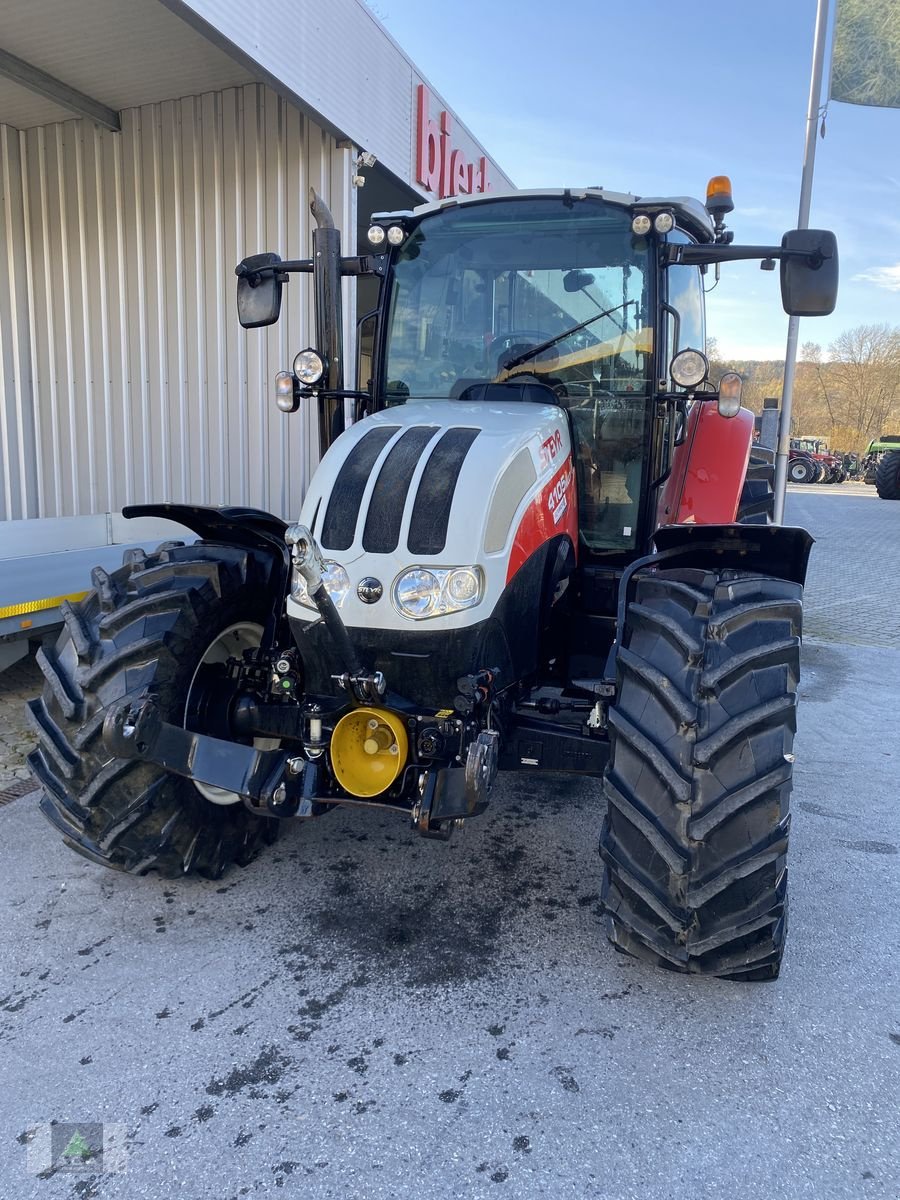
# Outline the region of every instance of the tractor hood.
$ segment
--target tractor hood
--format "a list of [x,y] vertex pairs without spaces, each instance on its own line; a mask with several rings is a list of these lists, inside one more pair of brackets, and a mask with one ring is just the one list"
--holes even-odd
[[[300,521],[312,529],[325,559],[339,564],[346,573],[342,590],[328,586],[346,625],[392,629],[459,627],[476,623],[489,615],[510,579],[526,559],[548,539],[566,533],[577,547],[576,487],[567,417],[559,407],[512,400],[500,403],[445,400],[413,401],[378,413],[358,422],[336,440],[319,465],[301,509]],[[400,611],[393,595],[396,580],[414,568],[477,567],[484,594],[476,605],[461,611],[432,613],[418,621]],[[294,618],[310,622],[317,612],[301,593],[290,598],[287,611]]]

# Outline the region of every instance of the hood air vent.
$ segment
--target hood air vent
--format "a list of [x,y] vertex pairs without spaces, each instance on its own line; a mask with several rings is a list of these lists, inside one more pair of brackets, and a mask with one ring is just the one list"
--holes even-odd
[[363,536],[363,549],[371,553],[391,553],[397,549],[405,505],[413,475],[427,445],[439,431],[440,426],[415,426],[408,429],[390,450],[382,466],[372,494]]
[[427,463],[420,481],[409,529],[408,548],[411,555],[416,556],[441,554],[445,546],[450,514],[458,478],[467,454],[479,433],[479,429],[455,428],[447,431],[436,445]]
[[324,548],[332,550],[347,550],[352,544],[364,493],[375,463],[386,445],[399,430],[401,426],[379,426],[365,434],[349,453],[339,472],[329,499],[322,527],[321,543]]

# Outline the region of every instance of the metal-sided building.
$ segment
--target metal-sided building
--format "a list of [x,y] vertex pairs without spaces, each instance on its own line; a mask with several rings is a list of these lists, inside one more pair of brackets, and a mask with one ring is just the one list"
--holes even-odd
[[[57,575],[75,547],[95,548],[128,536],[114,516],[126,504],[156,501],[254,505],[288,517],[296,514],[317,455],[318,440],[313,406],[291,419],[276,410],[271,381],[299,349],[313,342],[310,282],[295,276],[286,290],[285,318],[271,330],[243,332],[236,320],[234,266],[244,255],[265,249],[300,258],[310,250],[309,188],[321,192],[344,235],[344,253],[351,253],[371,211],[405,207],[440,195],[513,186],[360,0],[90,0],[15,0],[5,7],[0,41],[0,558],[16,561],[0,588],[0,639],[39,624],[28,604],[53,600],[72,586],[59,579],[52,596],[31,595],[54,557]],[[346,281],[344,301],[348,348],[354,337],[356,284]],[[360,164],[362,152],[376,156],[374,167]]]

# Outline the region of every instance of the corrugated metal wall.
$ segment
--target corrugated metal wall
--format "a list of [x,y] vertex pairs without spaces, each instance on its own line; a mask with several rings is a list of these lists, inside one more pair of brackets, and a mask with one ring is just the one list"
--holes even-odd
[[[243,332],[236,319],[234,266],[244,255],[268,248],[290,258],[310,255],[309,186],[319,189],[347,234],[356,226],[350,152],[266,87],[249,86],[122,111],[122,133],[105,132],[82,120],[20,132],[0,125],[0,518],[58,517],[119,510],[124,504],[155,500],[251,504],[288,516],[296,515],[318,450],[313,406],[290,418],[278,412],[272,398],[274,373],[313,340],[310,278],[296,275],[285,289],[284,316],[271,330]],[[348,285],[344,300],[348,339],[352,330],[353,302]]]

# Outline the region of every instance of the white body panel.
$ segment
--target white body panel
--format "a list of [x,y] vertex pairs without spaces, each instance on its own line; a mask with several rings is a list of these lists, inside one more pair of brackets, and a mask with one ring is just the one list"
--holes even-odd
[[[509,564],[517,532],[530,506],[549,503],[547,527],[562,532],[567,499],[574,506],[574,477],[569,430],[564,412],[555,406],[524,403],[485,404],[449,401],[415,401],[378,413],[350,428],[331,448],[314,474],[299,519],[320,539],[329,500],[350,452],[372,429],[397,426],[397,432],[384,445],[367,480],[350,548],[338,551],[322,545],[324,559],[339,562],[349,574],[350,589],[339,610],[348,627],[431,631],[472,626],[489,616],[507,584]],[[478,429],[478,434],[466,455],[456,481],[443,551],[433,555],[413,554],[406,548],[419,486],[430,456],[443,435],[450,429]],[[368,553],[363,544],[367,516],[378,476],[391,450],[408,429],[424,426],[436,427],[415,468],[405,499],[397,549],[390,553]],[[486,581],[482,602],[469,609],[416,621],[401,614],[391,598],[396,578],[415,565],[430,567],[481,566]],[[364,603],[357,595],[357,585],[368,576],[380,581],[384,594],[374,603]],[[288,615],[304,621],[318,619],[314,608],[300,604],[293,597],[288,600]],[[558,476],[565,484],[552,499],[546,489]]]

